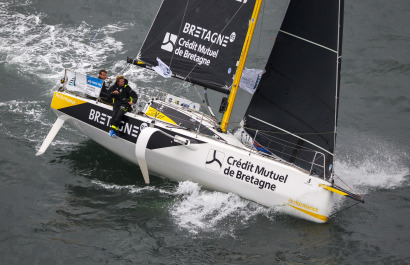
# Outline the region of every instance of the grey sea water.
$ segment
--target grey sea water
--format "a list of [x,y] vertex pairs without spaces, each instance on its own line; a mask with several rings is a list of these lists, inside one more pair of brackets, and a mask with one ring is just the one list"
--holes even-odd
[[[154,176],[150,187],[144,184],[139,168],[125,161],[88,139],[75,129],[68,127],[63,128],[46,153],[38,158],[35,154],[56,118],[50,109],[52,94],[66,68],[74,68],[95,76],[99,68],[106,68],[111,76],[123,70],[125,56],[136,57],[161,1],[51,0],[0,0],[0,264],[383,264],[410,264],[410,61],[410,2],[406,0],[345,1],[343,54],[337,146],[336,174],[367,201],[344,210],[355,202],[340,199],[336,201],[335,214],[327,224],[319,225],[281,215],[231,194],[208,191],[191,182],[176,183]],[[267,0],[254,39],[247,67],[262,67],[273,41],[280,21],[286,1]],[[170,82],[164,85],[159,77],[132,67],[125,74],[143,97],[147,98],[163,88],[192,98],[196,94],[184,84]],[[241,90],[233,119],[239,121],[251,96]],[[217,93],[210,93],[211,103],[216,109],[220,101]]]

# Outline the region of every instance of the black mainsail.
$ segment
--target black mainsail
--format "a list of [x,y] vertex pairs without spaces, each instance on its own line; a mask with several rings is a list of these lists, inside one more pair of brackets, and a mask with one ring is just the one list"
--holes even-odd
[[138,60],[155,67],[158,63],[157,58],[169,66],[175,77],[222,92],[229,93],[229,87],[231,86],[241,52],[252,13],[255,4],[255,0],[240,1],[236,0],[206,0],[164,0],[142,47],[138,56]]
[[245,115],[245,129],[255,141],[254,145],[262,150],[263,148],[285,160],[322,177],[329,177],[332,171],[334,146],[336,133],[338,98],[340,83],[340,77],[343,15],[343,0],[317,0],[313,1],[299,0],[290,0],[289,6],[275,43],[265,68],[266,72],[262,77],[258,88],[253,97]]

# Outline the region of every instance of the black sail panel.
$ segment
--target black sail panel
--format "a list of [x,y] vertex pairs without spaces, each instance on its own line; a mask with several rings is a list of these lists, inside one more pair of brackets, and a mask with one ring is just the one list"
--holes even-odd
[[266,70],[253,97],[245,115],[245,129],[254,138],[257,130],[256,142],[284,160],[295,164],[315,174],[328,177],[331,171],[335,141],[336,123],[339,86],[341,39],[342,24],[341,13],[344,1],[334,0],[291,0],[280,31],[278,35],[273,49],[266,65]]
[[281,27],[281,31],[290,33],[294,35],[329,48],[336,51],[338,46],[338,42],[339,4],[340,0],[326,0],[300,1],[294,1],[290,0],[288,11]]
[[255,0],[242,1],[232,0],[188,0],[164,0],[144,43],[140,51],[138,59],[152,66],[157,66],[157,57],[170,67],[174,75],[179,78],[186,79],[191,82],[211,88],[227,89],[232,83],[245,38],[252,12],[255,4]]

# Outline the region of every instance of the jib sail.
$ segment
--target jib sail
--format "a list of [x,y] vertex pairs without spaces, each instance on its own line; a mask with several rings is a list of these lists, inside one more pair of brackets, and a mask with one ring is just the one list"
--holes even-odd
[[333,156],[335,141],[339,87],[343,16],[343,0],[317,0],[313,1],[299,0],[291,0],[280,30],[266,66],[266,72],[262,77],[258,88],[253,97],[245,115],[245,129],[256,140],[254,144],[262,146],[281,158],[313,173],[327,177],[332,172]]

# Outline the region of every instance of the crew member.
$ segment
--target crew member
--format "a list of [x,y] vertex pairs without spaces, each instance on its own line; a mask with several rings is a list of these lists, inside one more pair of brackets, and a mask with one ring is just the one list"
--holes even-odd
[[125,79],[124,76],[117,76],[115,84],[109,88],[108,92],[109,96],[109,100],[113,103],[113,112],[111,122],[111,128],[109,132],[110,136],[116,138],[118,134],[119,126],[123,116],[127,111],[131,111],[134,103],[136,103],[138,96],[131,88],[128,84],[128,80]]
[[100,99],[105,102],[109,101],[108,100],[109,95],[108,92],[108,87],[106,83],[108,83],[109,80],[107,78],[107,71],[103,69],[99,71],[99,73],[98,78],[103,80],[103,83],[100,94]]

